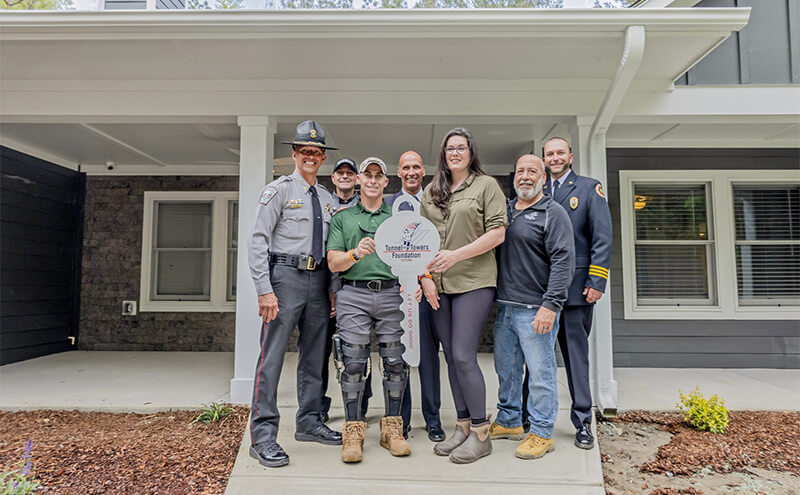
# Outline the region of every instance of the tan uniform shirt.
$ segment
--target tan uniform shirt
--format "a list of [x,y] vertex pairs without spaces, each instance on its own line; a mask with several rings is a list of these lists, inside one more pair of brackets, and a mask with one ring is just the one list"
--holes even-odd
[[[507,225],[506,198],[496,180],[490,176],[469,175],[450,197],[450,212],[448,218],[444,220],[441,209],[433,203],[430,193],[431,187],[426,188],[422,199],[421,214],[432,222],[439,232],[441,243],[441,249],[454,250],[469,244],[488,231]],[[494,249],[483,254],[461,261],[442,274],[433,274],[439,293],[456,294],[487,287],[496,287],[497,270]]]

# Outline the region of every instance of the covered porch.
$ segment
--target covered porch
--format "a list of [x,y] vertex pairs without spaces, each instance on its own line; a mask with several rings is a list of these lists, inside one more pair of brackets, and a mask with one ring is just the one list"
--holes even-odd
[[[474,130],[487,171],[496,176],[507,176],[519,154],[538,151],[547,138],[559,134],[572,140],[578,172],[606,181],[607,146],[670,146],[677,142],[732,142],[719,128],[719,119],[749,137],[744,145],[757,146],[769,138],[791,139],[792,134],[780,134],[794,114],[778,99],[754,102],[750,113],[732,113],[725,100],[743,96],[741,88],[713,92],[700,88],[675,89],[672,82],[747,21],[749,9],[623,9],[619,10],[565,10],[184,12],[12,13],[0,15],[1,144],[92,175],[118,177],[210,175],[238,176],[238,202],[253,206],[263,185],[277,173],[287,173],[286,149],[276,143],[289,138],[297,121],[312,118],[321,121],[341,153],[332,153],[321,175],[329,174],[332,163],[341,156],[379,155],[392,162],[406,148],[418,149],[432,173],[439,140],[447,129],[461,124]],[[229,400],[244,404],[250,399],[259,325],[244,249],[238,250],[236,299],[212,308],[186,311],[235,312],[235,350]],[[596,308],[591,353],[594,396],[601,410],[615,411],[619,400],[612,362],[611,298],[609,293]],[[255,210],[244,206],[239,210],[237,246],[245,246]]]

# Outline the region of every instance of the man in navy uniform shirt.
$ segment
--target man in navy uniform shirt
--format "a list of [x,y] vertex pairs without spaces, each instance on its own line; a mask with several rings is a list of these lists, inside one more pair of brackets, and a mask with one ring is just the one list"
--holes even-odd
[[591,449],[594,445],[594,439],[591,433],[592,411],[588,356],[589,350],[588,337],[591,329],[594,303],[601,298],[605,290],[609,274],[612,240],[612,227],[609,209],[602,184],[595,179],[578,175],[571,169],[573,155],[569,143],[563,138],[553,137],[544,144],[544,160],[552,178],[544,185],[544,193],[549,195],[567,211],[573,226],[575,250],[575,272],[569,290],[567,299],[560,316],[558,339],[566,369],[572,402],[571,411],[571,420],[576,429],[575,446],[584,449]]

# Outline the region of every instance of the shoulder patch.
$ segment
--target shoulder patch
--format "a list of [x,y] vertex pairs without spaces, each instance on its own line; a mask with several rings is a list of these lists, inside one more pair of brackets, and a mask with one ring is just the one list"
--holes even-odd
[[270,201],[278,192],[277,188],[271,185],[266,187],[262,193],[260,200],[259,199],[260,204],[265,205],[269,203]]
[[597,183],[595,187],[595,191],[597,194],[599,196],[604,199],[606,199],[606,195],[603,189],[602,184],[598,183]]

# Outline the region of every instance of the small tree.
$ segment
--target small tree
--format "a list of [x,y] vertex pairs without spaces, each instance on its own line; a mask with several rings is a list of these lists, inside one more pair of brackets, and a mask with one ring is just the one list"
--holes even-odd
[[59,10],[72,9],[73,5],[72,0],[0,0],[0,9],[13,10]]
[[239,9],[243,8],[244,4],[244,0],[216,0],[215,7],[217,9],[230,10],[235,9]]

